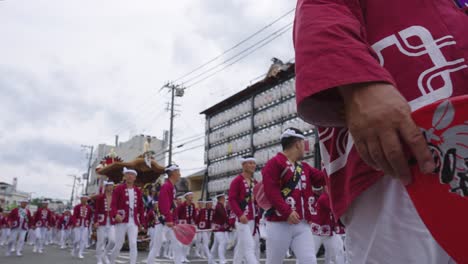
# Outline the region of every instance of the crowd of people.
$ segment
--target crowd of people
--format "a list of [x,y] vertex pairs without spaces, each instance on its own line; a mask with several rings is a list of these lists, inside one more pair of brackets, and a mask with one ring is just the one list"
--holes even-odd
[[[130,255],[130,264],[136,264],[138,251],[137,244],[142,239],[141,233],[146,233],[149,240],[148,264],[154,263],[157,257],[170,259],[179,264],[189,262],[188,255],[205,259],[210,264],[216,263],[215,258],[222,264],[226,263],[226,249],[234,247],[234,263],[260,263],[260,239],[266,240],[267,263],[281,263],[286,256],[295,255],[299,263],[315,263],[319,246],[324,245],[326,263],[344,263],[344,253],[343,242],[344,226],[333,218],[323,172],[315,169],[301,160],[304,154],[304,136],[298,129],[289,128],[281,136],[283,151],[269,161],[262,170],[264,189],[273,206],[268,209],[259,207],[254,196],[254,186],[259,183],[253,178],[258,169],[254,157],[242,157],[239,162],[242,172],[232,182],[228,194],[219,194],[206,200],[194,201],[194,194],[189,192],[176,197],[177,191],[175,187],[181,176],[179,165],[171,164],[165,168],[167,178],[157,191],[144,192],[134,184],[138,174],[136,170],[123,168],[123,182],[117,185],[110,181],[103,181],[99,194],[81,196],[80,203],[72,209],[59,214],[48,209],[48,202],[44,200],[38,210],[33,214],[28,210],[28,200],[21,201],[19,207],[7,212],[3,212],[0,221],[1,232],[0,241],[7,256],[14,254],[21,257],[25,241],[33,246],[33,253],[41,254],[45,252],[45,246],[56,244],[62,249],[71,249],[71,257],[84,258],[83,251],[95,243],[95,254],[98,264],[115,262],[125,242],[126,234]],[[190,245],[183,245],[177,239],[172,229],[177,224],[188,224],[196,227],[196,235]]]

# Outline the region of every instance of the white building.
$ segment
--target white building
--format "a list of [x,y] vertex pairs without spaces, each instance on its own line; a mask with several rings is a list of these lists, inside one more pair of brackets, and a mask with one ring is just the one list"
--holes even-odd
[[4,182],[0,182],[0,206],[3,208],[8,208],[12,206],[18,205],[20,200],[30,199],[30,195],[29,193],[17,190],[18,181],[15,177],[12,184],[11,184]]
[[96,168],[101,160],[113,150],[113,149],[117,156],[121,158],[126,162],[133,160],[145,152],[144,147],[146,141],[149,137],[151,141],[149,149],[155,153],[155,158],[157,163],[163,166],[165,165],[165,156],[164,154],[167,147],[167,138],[166,133],[163,140],[157,138],[153,136],[143,135],[138,135],[133,137],[129,140],[125,142],[117,142],[117,146],[114,146],[103,144],[98,145],[96,157],[92,163],[90,180],[89,180],[87,192],[90,193],[94,193],[98,192],[98,182],[97,177]]

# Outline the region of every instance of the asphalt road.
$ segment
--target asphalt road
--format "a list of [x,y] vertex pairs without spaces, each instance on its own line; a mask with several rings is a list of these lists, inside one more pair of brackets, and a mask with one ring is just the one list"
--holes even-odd
[[[91,248],[84,251],[84,259],[73,258],[70,253],[70,249],[61,249],[55,245],[46,246],[43,254],[32,253],[32,247],[28,245],[25,245],[22,257],[18,257],[14,254],[8,257],[5,256],[5,247],[0,248],[0,264],[60,264],[64,263],[77,264],[96,264],[95,251]],[[129,263],[129,253],[123,250],[115,263],[122,264]],[[145,264],[148,252],[140,251],[138,254],[138,264]],[[198,264],[207,263],[207,260],[189,257],[190,264]],[[165,259],[157,259],[156,263],[166,264],[167,263],[173,263],[172,261]],[[227,252],[228,263],[232,263],[232,251]],[[295,263],[295,259],[286,259],[283,263]],[[265,259],[261,259],[261,264],[265,263]],[[318,263],[324,263],[321,258]]]

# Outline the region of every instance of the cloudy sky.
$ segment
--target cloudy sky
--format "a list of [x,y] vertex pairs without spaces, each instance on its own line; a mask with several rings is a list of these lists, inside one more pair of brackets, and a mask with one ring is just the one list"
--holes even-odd
[[[86,169],[86,154],[79,145],[112,144],[117,133],[123,141],[136,134],[148,134],[161,137],[164,129],[168,129],[168,114],[164,109],[169,97],[166,91],[158,92],[165,81],[174,80],[221,53],[294,8],[295,1],[243,0],[115,1],[5,0],[0,2],[0,181],[12,182],[13,177],[19,177],[19,189],[41,196],[66,199],[70,196],[72,180],[67,174],[82,174]],[[175,143],[202,134],[204,130],[204,118],[199,112],[246,87],[254,79],[267,71],[272,56],[286,61],[294,58],[291,30],[270,43],[238,62],[195,86],[189,86],[204,76],[187,83],[186,96],[177,101],[180,111],[175,124]],[[221,57],[204,70],[219,64],[292,22],[292,13],[242,45]],[[174,160],[187,169],[183,173],[188,174],[203,166],[203,147],[198,147],[175,155]],[[185,150],[204,143],[202,139],[186,145]],[[179,81],[181,84],[197,74],[195,74]],[[206,74],[215,72],[219,67]]]

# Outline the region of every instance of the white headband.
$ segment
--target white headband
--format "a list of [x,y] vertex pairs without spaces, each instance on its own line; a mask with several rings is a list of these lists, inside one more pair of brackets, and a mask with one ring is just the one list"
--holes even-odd
[[242,158],[241,156],[240,161],[242,165],[243,163],[251,161],[256,162],[256,159],[254,157]]
[[135,175],[136,176],[138,175],[137,171],[132,169],[127,169],[125,166],[123,169],[123,174],[130,173]]
[[104,185],[106,186],[107,185],[114,185],[114,182],[112,181],[104,181]]
[[172,165],[166,168],[165,171],[166,173],[175,171],[176,170],[180,170],[179,166],[175,164],[172,164]]
[[323,186],[321,186],[317,188],[312,186],[313,191],[319,191],[323,189]]
[[305,139],[305,136],[304,136],[300,134],[296,133],[297,132],[291,129],[288,129],[284,131],[281,136],[280,139],[281,141],[284,138],[292,137],[296,137],[301,139]]
[[185,196],[183,196],[185,199],[186,196],[194,194],[192,193],[194,192],[189,192],[183,195]]

